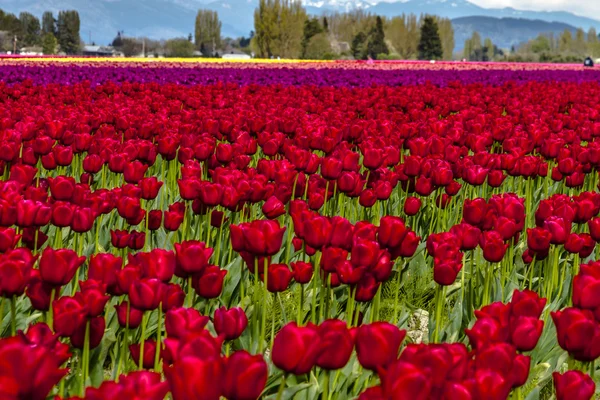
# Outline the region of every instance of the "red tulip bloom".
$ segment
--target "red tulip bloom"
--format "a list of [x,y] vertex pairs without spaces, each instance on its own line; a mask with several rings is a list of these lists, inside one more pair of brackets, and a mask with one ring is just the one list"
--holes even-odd
[[103,253],[92,255],[91,254],[89,262],[88,279],[100,281],[106,285],[108,293],[114,293],[117,283],[117,273],[122,267],[123,261],[121,257],[118,257],[111,254]]
[[528,248],[534,252],[543,254],[547,252],[550,246],[552,235],[548,230],[538,227],[531,229],[527,229],[527,242]]
[[558,372],[553,372],[553,378],[557,400],[590,400],[594,396],[596,387],[594,382],[590,377],[590,376],[580,371],[566,371],[563,375]]
[[179,276],[184,277],[201,272],[208,266],[210,258],[213,253],[213,249],[206,247],[205,243],[193,240],[180,243],[175,243],[176,257],[177,264],[176,273]]
[[151,200],[155,199],[158,195],[159,191],[164,182],[158,181],[156,177],[151,177],[149,178],[144,178],[140,180],[138,184],[141,190],[141,198],[147,200]]
[[485,231],[481,237],[480,244],[483,250],[483,255],[486,260],[493,263],[502,261],[506,252],[508,245],[504,243],[502,236],[496,231]]
[[170,338],[175,338],[182,339],[191,334],[193,335],[201,331],[203,331],[210,319],[206,316],[202,316],[197,310],[189,308],[175,308],[168,311],[165,316],[165,327],[167,334]]
[[243,350],[241,350],[228,357],[225,363],[225,371],[223,381],[223,394],[227,399],[236,400],[249,400],[258,399],[265,387],[268,376],[268,367],[261,354],[253,356]]
[[165,376],[170,385],[172,395],[174,400],[202,399],[205,400],[219,400],[222,393],[222,381],[224,374],[224,366],[220,357],[209,357],[201,358],[190,356],[184,357],[176,361],[172,367],[165,367]]
[[126,327],[128,322],[129,328],[134,329],[140,326],[144,313],[142,310],[139,310],[129,305],[129,316],[127,315],[128,303],[123,301],[121,304],[115,306],[116,311],[119,324],[122,327]]
[[136,161],[130,162],[125,164],[123,172],[124,179],[126,183],[136,184],[142,180],[146,171],[148,170],[148,165],[143,164],[139,161],[135,160]]
[[281,215],[285,214],[285,206],[276,196],[272,196],[263,204],[262,209],[263,214],[269,219],[275,219]]
[[111,230],[110,232],[111,238],[111,242],[112,246],[116,248],[121,249],[128,247],[130,240],[131,235],[125,230]]
[[26,288],[29,283],[31,274],[33,269],[32,264],[18,258],[11,259],[11,258],[5,256],[0,258],[0,275],[3,279],[0,279],[0,297],[10,298],[13,296],[19,296],[23,294]]
[[131,231],[129,235],[128,247],[133,250],[139,250],[143,248],[144,246],[146,234],[143,232]]
[[0,228],[0,253],[3,253],[13,248],[18,242],[22,235],[17,235],[15,230],[11,228]]
[[396,360],[401,343],[407,332],[393,325],[386,322],[376,322],[369,325],[363,325],[358,328],[356,334],[356,350],[359,362],[365,369],[375,370],[385,367]]
[[380,221],[380,225],[378,229],[378,241],[383,247],[390,248],[398,247],[401,243],[407,233],[407,229],[402,219],[398,217],[388,216],[383,216]]
[[50,192],[54,200],[63,201],[70,201],[73,196],[75,189],[76,182],[74,178],[70,177],[59,176],[53,179],[49,179]]
[[267,273],[267,287],[270,292],[280,292],[285,291],[288,287],[294,274],[293,273],[286,264],[272,264],[268,266]]
[[483,222],[486,215],[487,204],[484,198],[477,198],[473,200],[465,199],[463,210],[463,217],[466,222],[472,225],[476,226],[480,226]]
[[85,256],[78,257],[76,252],[66,249],[61,249],[55,250],[47,247],[42,253],[40,261],[39,268],[42,280],[47,283],[56,287],[66,285],[73,277],[80,266],[85,262],[86,258]]
[[129,293],[131,305],[134,307],[143,311],[154,310],[158,307],[163,298],[165,287],[164,283],[157,279],[143,279],[138,281],[134,281],[131,286]]
[[227,340],[233,340],[238,338],[243,332],[248,324],[248,320],[242,308],[232,308],[228,310],[224,307],[221,307],[215,310],[213,322],[215,330],[218,334],[223,336]]
[[574,308],[567,308],[560,311],[552,312],[551,315],[557,331],[557,337],[559,345],[578,361],[592,361],[600,356],[600,325],[595,319],[591,311]]
[[291,373],[297,375],[301,375],[309,372],[314,366],[318,357],[322,350],[321,344],[319,342],[319,334],[316,326],[310,323],[306,326],[302,327],[298,327],[296,323],[292,322],[284,326],[277,334],[274,340],[272,352],[272,360],[274,365],[287,373]]
[[354,348],[354,339],[347,327],[346,322],[339,320],[331,319],[325,321],[319,325],[318,330],[320,346],[325,350],[317,358],[316,365],[324,369],[330,369],[330,370],[343,368],[347,363]]
[[253,222],[230,226],[231,236],[231,241],[234,251],[245,251],[255,255],[266,256],[270,256],[274,255],[280,250],[283,238],[286,228],[281,228],[277,221],[258,220]]
[[227,273],[227,270],[221,270],[218,266],[210,265],[200,273],[193,276],[193,286],[197,294],[203,298],[210,299],[219,297],[222,291],[224,278]]
[[407,197],[404,204],[404,210],[405,214],[409,216],[413,216],[417,214],[419,212],[421,205],[421,200],[417,197]]
[[54,318],[53,321],[54,325],[53,328],[56,333],[62,336],[72,336],[81,326],[85,326],[87,310],[84,304],[76,298],[64,296],[54,301],[52,305]]
[[68,370],[60,368],[63,360],[55,355],[47,347],[24,343],[20,340],[4,339],[0,341],[0,382],[0,398],[9,399],[46,399],[55,385],[67,374]]
[[294,276],[295,281],[301,284],[309,283],[312,277],[314,268],[312,264],[303,261],[294,262],[290,263]]
[[597,242],[600,242],[600,217],[595,217],[597,218],[593,218],[588,221],[588,226],[591,237]]

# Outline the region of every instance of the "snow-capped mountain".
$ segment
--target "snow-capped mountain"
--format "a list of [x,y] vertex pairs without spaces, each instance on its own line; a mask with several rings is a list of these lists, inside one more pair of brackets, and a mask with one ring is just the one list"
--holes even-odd
[[[0,0],[0,9],[17,14],[22,11],[28,11],[40,17],[44,11],[49,10],[56,14],[59,10],[74,9],[79,11],[81,22],[81,36],[87,42],[91,41],[101,44],[110,43],[120,29],[130,36],[147,36],[155,39],[183,36],[193,33],[196,10],[206,8],[218,11],[222,24],[222,35],[232,37],[247,36],[253,28],[253,14],[259,0]],[[522,18],[552,22],[559,22],[586,29],[593,26],[600,31],[600,21],[566,12],[521,11],[512,8],[490,9],[480,7],[466,0],[328,0],[301,0],[310,14],[319,15],[325,11],[346,11],[358,8],[389,17],[404,13],[425,14],[434,14],[450,18],[476,16]]]

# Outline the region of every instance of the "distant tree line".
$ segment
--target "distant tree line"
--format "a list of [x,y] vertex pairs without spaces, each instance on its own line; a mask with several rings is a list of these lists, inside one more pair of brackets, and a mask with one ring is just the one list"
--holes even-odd
[[587,33],[582,29],[578,29],[574,32],[570,30],[565,30],[561,33],[557,35],[551,33],[547,34],[542,34],[535,38],[513,49],[511,56],[516,61],[562,62],[582,62],[583,58],[589,56],[595,59],[600,57],[600,41],[597,33],[594,28],[590,28]]
[[[260,0],[254,14],[254,29],[248,37],[226,38],[221,37],[222,24],[216,11],[204,9],[197,11],[193,35],[162,41],[124,36],[124,32],[119,31],[111,44],[118,51],[127,56],[157,56],[188,57],[200,55],[209,57],[220,56],[223,52],[238,49],[246,53],[266,58],[275,57],[309,59],[353,58],[360,59],[451,59],[454,46],[454,35],[451,20],[434,16],[403,15],[391,18],[387,18],[358,10],[346,13],[329,13],[319,17],[309,16],[299,0]],[[78,11],[60,11],[56,19],[50,11],[43,13],[41,21],[31,13],[24,12],[17,16],[0,11],[0,50],[9,51],[16,47],[13,39],[17,39],[17,49],[33,46],[42,47],[44,54],[62,53],[75,54],[82,52],[82,41],[79,36],[80,22]]]
[[18,50],[24,47],[42,47],[44,54],[56,54],[57,50],[69,54],[77,54],[81,50],[80,27],[80,21],[78,12],[73,10],[60,11],[56,19],[51,11],[47,11],[43,14],[41,22],[36,16],[27,12],[21,12],[18,17],[13,14],[0,10],[0,51],[11,51]]
[[359,10],[343,13],[326,13],[320,18],[308,16],[300,2],[292,0],[260,0],[254,15],[254,36],[251,43],[252,50],[260,57],[270,57],[314,59],[348,57],[359,59],[376,58],[401,59],[452,59],[454,44],[454,33],[450,19],[431,16],[402,15],[392,18],[387,18]]

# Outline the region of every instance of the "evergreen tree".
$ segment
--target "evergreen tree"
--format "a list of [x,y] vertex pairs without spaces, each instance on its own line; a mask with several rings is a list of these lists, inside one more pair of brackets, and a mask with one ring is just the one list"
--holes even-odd
[[375,26],[371,31],[368,39],[367,46],[367,53],[371,58],[376,59],[378,55],[383,54],[389,54],[388,48],[385,42],[385,37],[382,20],[380,16],[376,16],[376,22]]
[[39,19],[30,13],[26,12],[21,12],[19,15],[19,20],[21,24],[23,33],[23,37],[21,39],[21,45],[26,46],[32,46],[36,45],[40,43],[40,34],[41,28]]
[[63,51],[67,54],[75,54],[79,52],[80,48],[80,38],[79,34],[80,28],[80,21],[78,12],[73,10],[68,11],[60,11],[58,16],[57,29],[57,39],[61,49]]
[[355,59],[362,59],[365,54],[365,43],[367,39],[366,35],[362,32],[358,32],[354,37],[351,44],[351,53]]
[[51,11],[47,11],[43,13],[42,20],[42,33],[45,34],[52,33],[50,34],[56,35],[56,22]]
[[306,58],[306,50],[309,43],[312,37],[318,34],[323,32],[323,29],[320,24],[318,18],[307,18],[304,23],[303,36],[301,45],[302,47],[301,58]]
[[442,43],[440,38],[437,24],[432,16],[428,16],[424,18],[421,28],[421,36],[418,47],[419,60],[441,59],[443,55]]
[[43,54],[47,55],[51,55],[56,54],[57,40],[55,36],[51,33],[45,33],[42,39],[42,48]]

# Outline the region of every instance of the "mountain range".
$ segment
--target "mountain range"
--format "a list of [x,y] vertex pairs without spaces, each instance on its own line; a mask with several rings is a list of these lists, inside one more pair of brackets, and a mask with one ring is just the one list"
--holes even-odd
[[[22,11],[28,11],[40,17],[44,11],[49,10],[57,14],[59,10],[75,9],[79,12],[81,20],[81,35],[84,41],[100,44],[110,43],[119,30],[123,30],[126,36],[145,36],[156,39],[179,37],[193,33],[196,10],[201,8],[216,10],[222,22],[222,35],[232,37],[247,36],[253,28],[253,13],[258,4],[258,0],[0,0],[0,9],[17,14]],[[580,27],[586,30],[593,27],[600,31],[600,21],[562,11],[526,11],[509,8],[483,8],[465,0],[407,0],[378,2],[374,0],[302,0],[309,14],[319,15],[326,11],[346,11],[357,8],[388,17],[404,13],[433,14],[454,19],[456,48],[460,49],[465,40],[477,29],[483,37],[489,37],[500,47],[505,47],[525,41],[543,32],[555,32]]]

